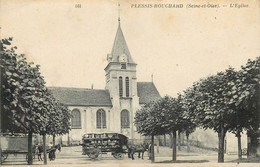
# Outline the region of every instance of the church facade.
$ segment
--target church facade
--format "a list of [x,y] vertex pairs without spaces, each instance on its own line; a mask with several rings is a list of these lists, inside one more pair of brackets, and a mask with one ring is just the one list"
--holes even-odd
[[67,143],[71,144],[80,143],[83,135],[87,133],[108,133],[106,132],[120,133],[125,135],[130,139],[140,139],[140,134],[137,133],[133,122],[136,111],[141,108],[142,105],[160,99],[160,95],[153,82],[137,82],[136,69],[137,64],[134,61],[131,55],[122,31],[119,17],[118,22],[118,27],[111,53],[107,55],[107,66],[105,67],[106,87],[104,90],[100,89],[69,88],[63,87],[51,87],[49,88],[52,92],[55,98],[67,105],[72,112],[73,117],[71,121],[72,128],[69,134],[65,136],[62,136],[62,143]]
[[[105,67],[106,89],[54,87],[49,87],[55,98],[67,105],[72,112],[73,117],[71,121],[72,128],[69,134],[60,137],[56,137],[57,142],[65,145],[70,144],[81,144],[82,136],[87,133],[120,133],[125,135],[130,139],[142,139],[141,135],[136,132],[136,129],[133,123],[135,114],[137,110],[147,103],[160,99],[161,97],[153,82],[138,82],[136,75],[136,66],[137,66],[129,50],[120,25],[120,18],[118,21],[118,27],[112,49],[111,53],[107,54],[107,66]],[[190,139],[191,142],[200,143],[202,147],[213,148],[217,148],[218,146],[217,134],[210,130],[205,131],[197,128],[195,132],[191,134]],[[227,133],[225,149],[227,153],[233,153],[237,151],[236,137],[231,133]],[[242,148],[246,148],[247,141],[245,133],[242,136]],[[52,136],[47,137],[47,141],[52,141]],[[157,142],[159,142],[160,138],[156,138]],[[169,141],[169,135],[166,135]]]

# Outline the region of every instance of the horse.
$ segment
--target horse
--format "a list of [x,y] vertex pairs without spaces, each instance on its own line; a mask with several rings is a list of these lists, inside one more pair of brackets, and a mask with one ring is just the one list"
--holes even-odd
[[60,144],[53,146],[46,151],[49,153],[49,157],[50,161],[55,160],[56,156],[55,155],[56,150],[58,149],[60,153],[61,152],[61,148]]
[[134,159],[134,154],[137,153],[138,153],[138,158],[141,158],[141,152],[142,154],[142,160],[143,158],[144,152],[148,150],[148,144],[146,143],[147,144],[143,143],[145,144],[136,145],[132,145],[128,146],[128,158],[132,158],[133,161]]
[[38,160],[41,161],[42,161],[42,159],[41,155],[43,152],[43,146],[41,145],[35,145],[33,148],[34,155],[34,159],[35,159],[35,155],[39,156],[38,157]]
[[59,152],[61,152],[61,146],[62,145],[58,144],[53,147],[57,149],[58,149]]
[[[60,153],[61,152],[61,148],[60,144],[53,146],[45,151],[47,151],[48,154],[49,152],[49,157],[50,161],[53,160],[55,160],[55,153],[57,149]],[[43,161],[41,156],[43,152],[43,146],[41,145],[36,145],[38,146],[34,146],[33,148],[35,155],[38,155],[38,159],[39,161]]]

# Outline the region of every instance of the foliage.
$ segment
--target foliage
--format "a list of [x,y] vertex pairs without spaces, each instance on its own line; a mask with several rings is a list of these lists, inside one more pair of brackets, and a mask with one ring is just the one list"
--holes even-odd
[[163,111],[165,116],[165,128],[166,128],[168,132],[177,131],[177,130],[182,131],[183,131],[184,117],[184,110],[182,100],[182,96],[180,95],[179,94],[177,98],[173,98],[169,96],[165,96],[161,101],[159,101],[161,111]]
[[193,87],[190,87],[184,91],[183,100],[183,106],[184,110],[183,115],[184,122],[183,120],[182,127],[183,125],[182,131],[185,131],[186,135],[187,136],[194,132],[196,128],[198,123],[197,119],[196,108],[194,96],[195,90],[194,92]]
[[[19,88],[17,85],[16,77],[18,76],[16,72],[17,68],[17,55],[15,52],[16,47],[12,47],[8,49],[6,48],[10,45],[11,45],[10,41],[12,41],[12,38],[7,39],[3,39],[0,43],[1,51],[0,57],[1,55],[1,130],[6,132],[9,128],[12,131],[20,131],[19,125],[15,126],[12,125],[8,119],[9,117],[13,117],[13,112],[15,109],[16,111],[19,94]],[[12,112],[7,112],[10,111]]]
[[163,112],[158,112],[158,107],[156,103],[152,102],[153,103],[149,103],[144,106],[139,110],[136,112],[135,119],[134,123],[137,129],[138,133],[140,133],[146,136],[151,135],[158,135],[165,134],[165,131],[163,117]]
[[[1,90],[2,88],[1,97],[2,101],[1,106],[2,115],[1,124],[4,132],[22,132],[26,133],[30,132],[35,133],[39,133],[43,131],[49,131],[49,133],[54,133],[63,134],[68,132],[70,126],[69,121],[70,117],[70,113],[67,107],[57,101],[47,89],[43,78],[41,75],[39,65],[34,66],[33,63],[28,63],[24,55],[20,55],[16,54],[17,47],[11,47],[12,38],[1,40]],[[61,121],[68,121],[64,123]],[[50,129],[50,125],[52,125]]]
[[236,125],[231,126],[231,131],[235,131],[243,128],[247,130],[257,130],[260,126],[260,121],[259,119],[260,115],[259,110],[260,112],[259,106],[260,108],[260,57],[257,57],[256,60],[250,60],[250,58],[245,66],[241,66],[241,71],[240,69],[237,73],[237,77],[235,81],[236,82],[231,83],[232,89],[228,92],[230,96],[230,103],[229,105],[237,111],[236,115],[232,118],[235,120],[230,122],[236,122]]
[[180,95],[179,94],[178,98],[173,98],[169,96],[165,96],[165,97],[158,100],[158,101],[147,104],[139,110],[136,112],[135,119],[135,123],[138,132],[143,134],[146,135],[160,135],[174,131],[178,130],[183,131],[183,125],[187,123],[186,127],[188,126],[188,122],[187,121],[189,120],[188,115],[184,116],[184,111],[182,101],[182,96]]
[[[259,127],[259,95],[260,73],[259,69],[260,65],[258,57],[255,61],[248,60],[246,66],[242,66],[241,71],[236,71],[230,67],[226,70],[210,76],[194,83],[192,87],[184,91],[185,106],[189,114],[193,114],[189,110],[193,111],[194,115],[190,116],[194,122],[206,129],[212,129],[219,134],[220,149],[222,149],[223,141],[226,131],[230,131],[239,136],[243,129],[256,131]],[[223,156],[223,150],[219,152],[219,156]],[[224,159],[219,158],[219,163]]]
[[[183,118],[182,120],[183,114],[183,109],[181,101],[182,100],[181,96],[178,96],[178,98],[173,98],[169,96],[165,96],[165,97],[155,102],[150,103],[146,105],[139,110],[137,112],[135,116],[135,123],[138,132],[144,135],[151,135],[153,139],[154,134],[155,135],[161,135],[167,133],[173,133],[173,141],[172,139],[173,145],[173,161],[177,160],[176,159],[176,131],[178,130],[182,130],[182,124],[184,120]],[[153,162],[153,157],[152,160]]]
[[50,119],[48,121],[48,125],[47,123],[46,130],[47,134],[54,135],[60,135],[68,133],[70,129],[70,123],[71,113],[67,106],[57,101],[53,96],[49,90],[47,90],[49,98],[48,98],[50,105],[51,103],[49,110]]
[[[3,46],[3,50],[1,50],[1,63],[2,80],[1,87],[3,91],[2,98],[2,115],[6,118],[5,122],[7,122],[9,126],[4,130],[14,131],[18,130],[21,131],[26,132],[30,131],[35,133],[39,132],[39,128],[47,121],[46,113],[41,109],[44,105],[42,101],[43,92],[46,88],[44,86],[44,81],[39,71],[39,66],[32,67],[33,63],[27,63],[26,59],[24,55],[18,55],[15,53],[16,47],[12,47],[8,50],[6,46],[11,44],[12,38],[2,40],[1,45]],[[5,127],[5,125],[2,126]]]
[[231,86],[229,83],[235,79],[235,73],[234,69],[230,68],[224,72],[220,72],[215,75],[210,76],[204,79],[202,79],[198,82],[194,83],[193,87],[188,89],[185,92],[186,96],[186,106],[190,106],[195,114],[196,122],[204,128],[207,129],[207,128],[212,129],[217,132],[220,132],[224,128],[226,132],[229,122],[229,117],[236,112],[229,106],[230,99],[227,93],[230,90]]

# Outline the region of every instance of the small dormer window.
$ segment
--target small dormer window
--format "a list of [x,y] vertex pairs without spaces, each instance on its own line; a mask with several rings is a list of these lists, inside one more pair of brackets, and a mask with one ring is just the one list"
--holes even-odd
[[126,69],[126,63],[121,63],[121,69]]

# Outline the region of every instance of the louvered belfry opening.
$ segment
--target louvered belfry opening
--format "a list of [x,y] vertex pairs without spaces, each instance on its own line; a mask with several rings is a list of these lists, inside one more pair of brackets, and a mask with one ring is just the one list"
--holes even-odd
[[126,83],[126,97],[129,97],[129,77],[126,77],[125,81]]
[[121,75],[119,78],[119,96],[122,97],[123,95],[123,81]]

